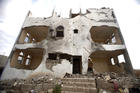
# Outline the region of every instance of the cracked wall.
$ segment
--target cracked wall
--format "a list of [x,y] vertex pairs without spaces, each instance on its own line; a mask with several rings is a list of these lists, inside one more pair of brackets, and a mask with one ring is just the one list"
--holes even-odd
[[[87,9],[87,13],[83,14],[81,12],[73,15],[70,11],[70,18],[65,18],[58,16],[54,13],[51,17],[45,18],[27,16],[24,23],[20,33],[19,37],[16,42],[9,58],[8,63],[3,72],[1,79],[23,78],[24,79],[29,77],[33,75],[42,73],[56,76],[57,77],[64,77],[65,73],[76,74],[74,73],[83,74],[87,74],[89,69],[93,68],[95,70],[100,73],[103,72],[124,72],[131,73],[132,67],[130,60],[127,60],[129,56],[127,55],[127,51],[119,31],[119,28],[115,17],[112,9],[107,8],[103,9]],[[125,62],[120,64],[116,57],[121,54],[124,54]],[[116,63],[114,65],[110,62],[112,57]],[[26,55],[20,55],[21,51]],[[26,61],[31,64],[27,65],[26,66]],[[21,64],[22,62],[23,60],[23,64]]]

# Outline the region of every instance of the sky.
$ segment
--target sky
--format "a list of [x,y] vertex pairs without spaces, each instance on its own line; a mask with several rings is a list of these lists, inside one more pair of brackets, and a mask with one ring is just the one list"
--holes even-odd
[[48,17],[52,15],[52,13],[53,9],[64,17],[68,17],[70,8],[71,9],[73,9],[72,12],[79,12],[79,11],[81,7],[82,12],[85,13],[87,8],[95,8],[108,7],[113,8],[119,24],[122,34],[124,38],[125,42],[130,58],[132,62],[133,68],[138,69],[140,69],[140,64],[139,60],[140,54],[140,9],[140,0],[0,0],[0,38],[1,36],[0,43],[0,54],[6,55],[8,56],[9,55],[17,37],[19,33],[25,18],[29,10],[31,11],[33,16],[40,17]]

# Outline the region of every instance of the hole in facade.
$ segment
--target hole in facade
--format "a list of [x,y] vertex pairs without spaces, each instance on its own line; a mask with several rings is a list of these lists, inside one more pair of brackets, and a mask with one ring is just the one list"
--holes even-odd
[[74,31],[73,29],[74,33],[78,33],[78,29],[74,29]]

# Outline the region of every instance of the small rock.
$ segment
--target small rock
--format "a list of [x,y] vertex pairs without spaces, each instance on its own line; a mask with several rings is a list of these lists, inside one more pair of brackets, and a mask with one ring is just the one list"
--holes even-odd
[[15,82],[13,86],[16,86],[17,84],[17,82]]
[[107,81],[111,79],[109,75],[108,75],[103,78]]

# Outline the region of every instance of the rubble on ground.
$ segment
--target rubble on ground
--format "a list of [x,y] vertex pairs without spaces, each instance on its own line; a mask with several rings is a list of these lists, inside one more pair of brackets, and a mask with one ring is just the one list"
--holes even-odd
[[59,84],[59,85],[61,84],[61,80],[59,78],[51,77],[50,77],[46,75],[47,76],[37,77],[39,78],[35,78],[25,79],[27,80],[23,79],[19,79],[7,80],[0,81],[0,90],[4,90],[11,93],[52,93],[52,92],[55,87],[55,85]]
[[[65,78],[95,78],[96,82],[96,86],[98,90],[98,93],[104,93],[104,90],[107,93],[134,93],[132,92],[128,92],[131,90],[137,90],[139,91],[140,85],[140,78],[136,77],[133,77],[123,73],[119,74],[112,72],[104,72],[106,73],[101,73],[95,74],[93,77],[93,74],[84,75],[78,74],[73,75],[73,74],[66,73],[64,77]],[[12,93],[52,93],[54,88],[57,86],[55,85],[61,85],[62,83],[61,79],[52,76],[44,75],[45,76],[41,76],[29,78],[25,79],[27,80],[23,79],[19,79],[7,80],[0,81],[0,90],[4,90],[9,92]],[[139,92],[135,92],[138,93],[140,93]]]
[[[112,72],[108,73],[106,73],[96,74],[96,81],[97,87],[98,89],[102,89],[108,91],[112,92],[110,93],[114,92],[112,93],[119,91],[119,93],[121,93],[121,91],[126,91],[129,89],[134,88],[139,88],[140,86],[140,78],[133,77],[123,73],[119,74]],[[124,93],[126,92],[122,92]]]

